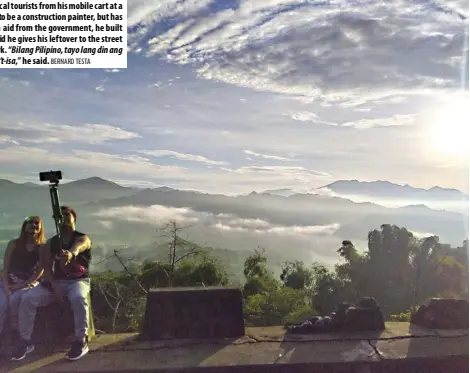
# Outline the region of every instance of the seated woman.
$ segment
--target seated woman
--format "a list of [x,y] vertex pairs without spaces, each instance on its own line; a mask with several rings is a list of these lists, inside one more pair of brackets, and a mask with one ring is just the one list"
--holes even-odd
[[43,222],[38,216],[32,216],[25,219],[21,228],[20,236],[16,239],[11,240],[7,245],[4,256],[3,269],[1,272],[0,289],[0,335],[6,320],[7,314],[16,318],[19,305],[24,292],[38,284],[38,279],[42,276],[43,270],[40,261],[40,246],[46,243]]

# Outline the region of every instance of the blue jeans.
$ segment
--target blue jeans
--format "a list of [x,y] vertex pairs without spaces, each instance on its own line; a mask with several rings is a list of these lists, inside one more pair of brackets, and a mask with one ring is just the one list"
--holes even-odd
[[[0,334],[1,334],[7,317],[8,311],[10,316],[11,317],[16,318],[18,314],[18,309],[23,295],[32,288],[26,288],[14,291],[10,295],[8,300],[5,294],[2,280],[0,282]],[[10,318],[10,322],[12,321]]]
[[[75,336],[78,341],[87,336],[89,324],[89,312],[88,297],[90,290],[90,278],[85,279],[71,280],[56,280],[59,291],[63,292],[69,299],[74,316]],[[37,307],[45,307],[55,299],[55,295],[45,287],[40,285],[28,291],[21,299],[19,310],[19,333],[22,339],[29,341],[33,332]]]

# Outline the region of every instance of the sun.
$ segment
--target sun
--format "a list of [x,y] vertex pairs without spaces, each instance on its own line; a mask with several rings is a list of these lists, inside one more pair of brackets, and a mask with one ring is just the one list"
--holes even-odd
[[462,102],[457,102],[449,105],[433,113],[432,117],[430,118],[432,135],[432,145],[435,151],[444,155],[459,157],[470,157],[470,111],[467,99]]

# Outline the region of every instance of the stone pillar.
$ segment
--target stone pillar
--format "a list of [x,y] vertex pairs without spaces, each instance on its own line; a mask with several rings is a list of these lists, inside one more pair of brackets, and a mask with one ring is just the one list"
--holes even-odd
[[148,292],[144,324],[142,332],[145,337],[151,340],[161,339],[212,338],[239,337],[244,335],[243,303],[241,290],[235,288],[213,287],[202,287],[198,288],[164,288],[152,289]]

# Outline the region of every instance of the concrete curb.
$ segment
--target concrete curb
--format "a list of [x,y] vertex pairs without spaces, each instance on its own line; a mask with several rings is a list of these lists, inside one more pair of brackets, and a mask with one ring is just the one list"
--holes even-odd
[[[150,373],[161,373],[165,372],[172,373],[469,373],[469,355],[458,355],[435,358],[409,358],[397,360],[393,359],[384,359],[379,361],[367,362],[362,361],[348,362],[316,363],[282,364],[245,365],[216,367],[189,367],[185,368],[161,369],[156,368],[150,369],[114,370],[84,371],[81,373],[137,373],[141,372]],[[70,373],[70,370],[56,371],[54,373]]]

